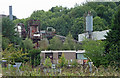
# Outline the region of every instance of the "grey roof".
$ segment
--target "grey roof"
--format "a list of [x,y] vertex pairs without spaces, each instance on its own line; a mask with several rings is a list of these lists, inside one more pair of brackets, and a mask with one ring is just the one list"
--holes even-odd
[[[103,31],[98,31],[92,32],[92,39],[95,40],[102,40],[106,39],[105,36],[105,34],[106,36],[108,31],[109,33],[109,30],[105,30]],[[79,34],[78,36],[78,40],[79,42],[85,40],[83,39],[88,38],[88,33],[82,33],[84,34]]]

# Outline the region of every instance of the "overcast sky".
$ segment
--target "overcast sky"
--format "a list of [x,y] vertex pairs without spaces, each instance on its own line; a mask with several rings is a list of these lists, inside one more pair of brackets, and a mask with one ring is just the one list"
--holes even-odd
[[9,13],[9,6],[12,5],[13,11],[13,15],[17,16],[17,18],[21,18],[20,19],[29,17],[33,12],[33,11],[38,10],[43,10],[47,11],[53,7],[58,6],[69,7],[67,8],[75,7],[73,6],[77,3],[78,4],[80,4],[86,1],[87,0],[0,0],[0,14],[4,14],[8,15]]

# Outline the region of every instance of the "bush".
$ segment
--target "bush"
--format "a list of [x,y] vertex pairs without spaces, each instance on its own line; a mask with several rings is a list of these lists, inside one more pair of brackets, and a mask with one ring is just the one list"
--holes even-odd
[[77,60],[73,60],[71,63],[72,66],[77,67],[78,65],[78,64]]
[[41,60],[40,56],[41,50],[39,49],[31,49],[33,50],[29,50],[29,55],[31,59],[30,60],[31,64],[35,66],[39,65],[40,63],[40,58]]
[[52,63],[50,58],[47,57],[45,60],[44,65],[43,63],[44,67],[50,68],[48,67],[52,67]]
[[63,53],[59,60],[58,62],[59,62],[58,66],[60,67],[67,66],[68,62],[65,58]]

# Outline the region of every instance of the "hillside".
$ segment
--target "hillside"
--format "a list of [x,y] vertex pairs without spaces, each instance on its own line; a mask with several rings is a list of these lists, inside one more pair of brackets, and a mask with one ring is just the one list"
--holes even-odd
[[90,2],[91,3],[87,3],[80,5],[75,5],[74,8],[70,8],[70,9],[66,7],[59,6],[53,7],[48,11],[40,10],[34,11],[31,15],[31,16],[25,19],[18,19],[14,20],[15,25],[16,24],[20,22],[25,24],[27,30],[27,21],[31,19],[37,19],[41,21],[41,30],[45,29],[50,26],[50,27],[54,27],[55,28],[58,35],[66,36],[70,32],[71,32],[73,36],[77,41],[78,37],[77,39],[78,34],[83,33],[85,29],[84,26],[85,28],[85,20],[84,22],[85,18],[84,17],[88,11],[92,11],[91,12],[94,18],[93,21],[94,21],[93,24],[94,24],[93,29],[95,31],[100,31],[104,30],[109,29],[111,25],[111,21],[114,14],[115,13],[118,6],[119,5],[120,5],[119,3],[115,3],[111,2],[102,3]]

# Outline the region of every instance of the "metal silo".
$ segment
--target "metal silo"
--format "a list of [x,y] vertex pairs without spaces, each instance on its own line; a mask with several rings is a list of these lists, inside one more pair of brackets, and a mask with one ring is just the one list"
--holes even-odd
[[88,15],[86,17],[86,31],[88,32],[92,32],[93,30],[93,16],[88,13]]
[[13,20],[12,10],[12,6],[9,6],[9,19],[12,20]]
[[86,31],[88,34],[90,39],[91,38],[92,38],[93,24],[93,17],[89,11],[88,14],[86,17]]

